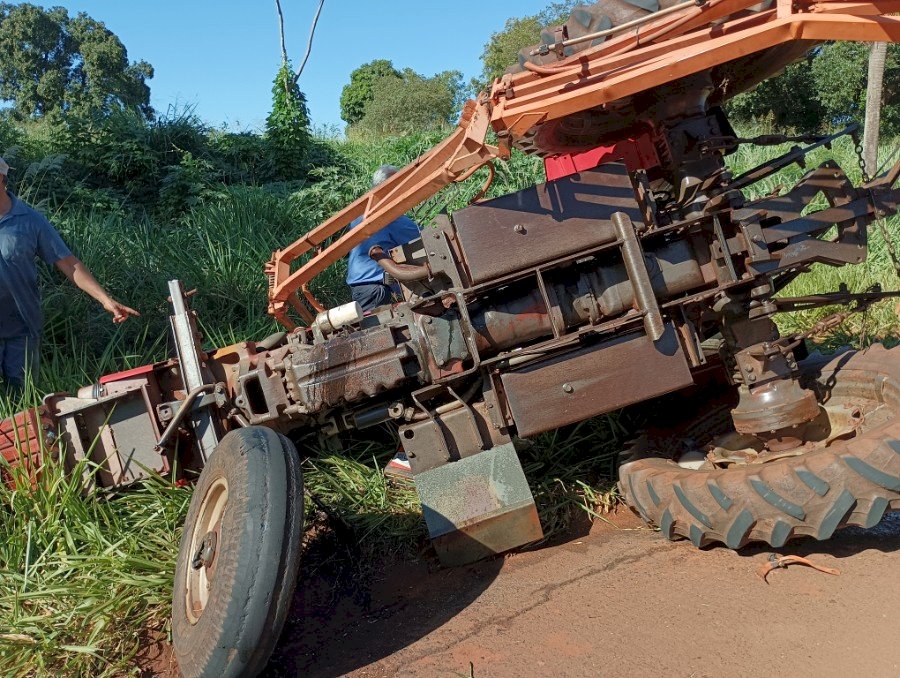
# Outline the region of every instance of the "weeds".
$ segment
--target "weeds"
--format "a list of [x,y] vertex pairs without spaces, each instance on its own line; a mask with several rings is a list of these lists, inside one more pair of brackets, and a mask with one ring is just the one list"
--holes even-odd
[[134,667],[134,659],[151,633],[163,633],[167,623],[179,531],[191,494],[158,477],[120,497],[105,499],[81,494],[81,473],[66,477],[61,465],[49,461],[35,486],[21,469],[10,469],[15,487],[0,486],[0,504],[5,517],[0,523],[0,671],[4,675],[120,675]]

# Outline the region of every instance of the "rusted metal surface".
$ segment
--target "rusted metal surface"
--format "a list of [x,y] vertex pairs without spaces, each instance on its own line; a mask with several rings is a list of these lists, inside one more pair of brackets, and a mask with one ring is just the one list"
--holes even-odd
[[160,435],[146,378],[139,378],[117,383],[122,386],[114,392],[97,398],[67,398],[59,401],[54,407],[59,425],[59,432],[66,451],[65,465],[68,472],[73,473],[82,461],[88,462],[81,469],[85,490],[101,487],[119,487],[146,478],[153,472],[163,474],[171,470],[167,457],[155,448]]
[[[473,283],[482,282],[600,244],[614,241],[616,237],[611,218],[614,212],[623,212],[640,221],[642,217],[632,184],[624,165],[613,163],[598,168],[466,208],[455,213],[453,219],[465,263]],[[502,253],[496,246],[502,242]]]
[[510,443],[415,475],[415,482],[422,504],[424,518],[437,553],[443,564],[449,566],[463,565],[544,538],[536,507],[514,446]]
[[510,442],[510,437],[492,422],[487,402],[478,401],[465,408],[457,403],[449,403],[457,406],[444,412],[434,412],[431,417],[421,416],[418,421],[400,427],[399,436],[414,473],[422,473],[437,467]]
[[286,372],[288,390],[292,400],[310,412],[364,399],[395,388],[417,374],[419,368],[413,352],[408,344],[398,339],[393,327],[379,327],[366,332],[358,332],[333,339],[326,344],[307,346],[294,357],[290,369]]
[[32,483],[36,482],[39,471],[43,463],[45,453],[53,448],[56,438],[56,428],[46,405],[21,412],[12,417],[0,421],[0,452],[5,463],[0,480],[14,486],[15,482],[6,469],[6,465],[19,466]]
[[519,435],[525,437],[573,423],[688,386],[694,381],[673,325],[669,324],[660,340],[655,342],[642,333],[589,347],[503,375],[501,379]]
[[644,254],[635,230],[634,224],[627,214],[621,212],[617,212],[612,215],[612,222],[615,228],[616,235],[621,243],[623,259],[629,280],[634,290],[633,296],[639,313],[643,314],[645,331],[648,337],[655,342],[661,338],[665,328],[644,258]]

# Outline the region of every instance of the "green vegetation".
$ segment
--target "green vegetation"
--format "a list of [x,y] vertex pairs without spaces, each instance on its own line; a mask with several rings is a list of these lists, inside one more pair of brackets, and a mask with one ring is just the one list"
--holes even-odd
[[[102,311],[52,272],[43,279],[47,328],[41,376],[42,390],[72,390],[107,372],[165,357],[168,344],[166,280],[177,276],[200,291],[194,299],[209,345],[267,336],[275,327],[265,314],[265,283],[261,267],[272,251],[317,224],[368,188],[371,172],[383,162],[408,163],[441,139],[440,132],[367,141],[310,140],[312,149],[332,164],[311,168],[307,180],[241,185],[210,172],[194,204],[181,203],[174,212],[131,207],[125,202],[102,200],[90,208],[89,197],[115,194],[113,188],[75,188],[80,200],[68,200],[54,185],[54,167],[67,167],[65,158],[43,172],[25,172],[18,185],[21,193],[40,197],[67,240],[115,294],[140,308],[144,316],[114,327]],[[6,514],[0,551],[0,672],[15,675],[29,672],[120,674],[136,666],[135,652],[151,638],[167,636],[169,594],[180,525],[190,494],[161,480],[112,500],[84,499],[54,466],[34,490],[22,479],[15,491],[0,486],[0,501]],[[396,448],[359,439],[341,455],[323,451],[305,461],[306,481],[313,492],[351,527],[364,557],[388,553],[410,556],[427,546],[415,492],[385,482],[380,470]],[[581,515],[598,516],[616,502],[611,483],[617,449],[640,422],[618,413],[541,437],[521,453],[548,535],[557,534]],[[841,269],[819,267],[793,284],[787,294],[834,290],[842,280],[857,291],[876,283],[896,286],[881,238],[873,228],[872,254],[865,266]],[[824,345],[859,342],[864,321],[867,341],[896,338],[897,318],[891,302],[883,302],[864,316],[853,317]],[[519,154],[500,166],[491,196],[527,187],[540,178],[540,162]],[[477,193],[484,178],[480,173],[465,184],[455,186],[416,209],[412,216],[425,225],[441,208],[460,209]],[[859,172],[851,143],[843,139],[831,153],[821,149],[810,159],[810,166],[833,156],[857,181]],[[332,304],[347,299],[340,265],[320,279],[316,292]],[[738,172],[786,149],[742,149],[730,159]],[[829,311],[824,309],[783,317],[785,329],[807,329]],[[794,166],[756,187],[761,194],[797,180],[803,171]],[[40,125],[18,137],[27,147],[37,149]],[[199,129],[196,136],[217,149],[221,134]],[[893,234],[900,232],[900,219],[887,222]],[[176,128],[182,137],[191,138],[181,121]],[[22,404],[7,403],[5,414]]]
[[[753,90],[737,97],[727,107],[735,124],[768,123],[781,129],[788,128],[810,131],[839,127],[852,121],[861,122],[864,118],[869,44],[843,43],[827,44],[812,51],[806,59],[790,66],[779,76],[766,81]],[[889,45],[885,72],[881,129],[885,135],[897,135],[900,131],[900,90],[895,86],[900,80],[900,45]]]
[[429,78],[407,68],[399,72],[390,61],[376,60],[359,67],[351,73],[350,82],[343,88],[341,96],[341,116],[348,124],[348,134],[352,137],[376,138],[391,135],[444,129],[455,122],[466,96],[461,73],[457,71],[446,71]]
[[340,101],[342,119],[351,126],[361,121],[365,114],[366,105],[373,99],[376,82],[384,77],[397,78],[401,77],[401,73],[394,68],[392,62],[381,59],[364,64],[350,73],[350,81],[342,90]]
[[82,13],[72,18],[64,8],[56,7],[46,10],[28,3],[15,4],[3,2],[0,6],[0,98],[14,102],[13,114],[20,119],[38,115],[56,115],[75,112],[105,113],[117,107],[137,107],[145,116],[153,113],[148,104],[150,91],[145,81],[153,76],[153,68],[146,62],[129,63],[126,49],[119,39],[101,23]]
[[305,95],[299,90],[290,61],[285,61],[276,76],[272,91],[273,99],[273,107],[266,120],[266,136],[269,143],[269,150],[276,174],[287,177],[303,176],[310,144],[309,125],[309,118]]

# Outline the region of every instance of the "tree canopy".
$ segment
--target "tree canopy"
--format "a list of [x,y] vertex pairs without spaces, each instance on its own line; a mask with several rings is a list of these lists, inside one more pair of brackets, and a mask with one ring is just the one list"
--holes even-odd
[[[735,98],[728,106],[732,119],[738,123],[750,123],[763,120],[770,121],[777,127],[785,127],[803,131],[817,131],[844,125],[852,121],[861,122],[864,116],[867,81],[867,64],[870,48],[869,44],[838,42],[816,48],[805,60],[791,65],[780,75],[764,82],[752,91]],[[884,82],[881,128],[884,133],[890,135],[900,134],[900,45],[889,45]]]
[[130,62],[124,45],[105,25],[82,12],[72,18],[64,8],[56,7],[47,10],[29,3],[15,4],[3,2],[0,6],[0,99],[11,102],[14,115],[20,118],[44,116],[55,112],[82,111],[107,113],[114,107],[137,107],[146,115],[152,114],[149,102],[150,91],[146,81],[154,76],[152,67],[146,61]]
[[365,114],[366,105],[374,98],[375,85],[378,80],[385,77],[401,78],[402,74],[395,69],[391,61],[380,59],[364,64],[356,69],[351,73],[350,82],[343,88],[340,101],[342,119],[350,125],[360,122]]
[[507,20],[503,29],[492,34],[482,53],[482,77],[473,83],[480,90],[491,84],[493,80],[503,75],[507,68],[518,63],[519,51],[525,47],[538,44],[541,39],[541,33],[544,28],[557,25],[565,21],[575,5],[582,4],[576,0],[566,0],[568,1],[551,3],[546,9],[536,15],[517,18],[511,18]]
[[462,74],[456,71],[444,72],[428,78],[416,73],[411,69],[406,69],[398,76],[382,77],[373,82],[372,97],[365,105],[363,116],[357,124],[357,128],[369,133],[381,136],[416,131],[432,130],[452,123],[459,110],[462,96]]
[[435,129],[453,122],[461,107],[467,91],[460,71],[445,71],[430,77],[423,76],[408,68],[400,71],[388,60],[377,60],[361,66],[351,73],[351,82],[344,87],[341,98],[342,118],[349,123],[351,129],[379,136],[409,132]]

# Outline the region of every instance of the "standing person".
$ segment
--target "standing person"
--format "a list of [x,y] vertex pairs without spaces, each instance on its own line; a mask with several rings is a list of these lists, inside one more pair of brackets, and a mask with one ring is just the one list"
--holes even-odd
[[[368,254],[373,247],[379,246],[386,252],[393,248],[406,244],[420,237],[420,230],[417,224],[406,216],[401,216],[351,250],[348,259],[348,271],[346,281],[350,287],[353,300],[358,302],[366,312],[389,303],[400,296],[399,286],[385,284],[385,272]],[[407,480],[413,478],[410,463],[402,447],[384,468],[385,476]],[[391,165],[382,165],[373,175],[372,187],[376,187],[397,173],[398,169]],[[358,218],[350,224],[351,229],[361,222],[363,218]]]
[[73,255],[56,230],[44,216],[20,200],[8,190],[9,165],[0,157],[0,376],[4,390],[18,394],[24,387],[27,373],[35,382],[38,374],[40,342],[43,324],[36,258],[40,257],[45,263],[54,265],[76,286],[100,303],[112,316],[113,322],[120,323],[139,313],[113,299],[95,279],[91,273],[79,259]]
[[[398,286],[385,284],[385,271],[373,260],[369,257],[369,251],[374,247],[379,246],[386,252],[393,248],[406,244],[420,237],[420,230],[417,224],[406,216],[401,216],[351,250],[348,259],[348,268],[346,282],[351,289],[352,298],[360,304],[364,311],[369,311],[389,303],[398,297],[400,291]],[[391,165],[383,165],[374,173],[372,187],[376,187],[397,173],[398,169]],[[363,218],[358,218],[350,224],[351,229],[361,222]]]

